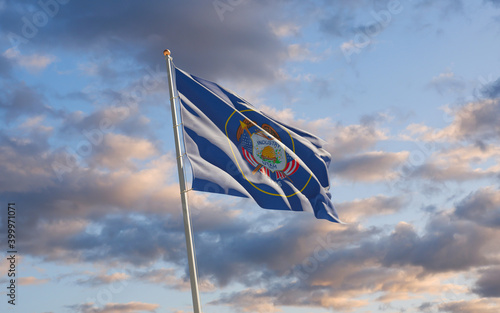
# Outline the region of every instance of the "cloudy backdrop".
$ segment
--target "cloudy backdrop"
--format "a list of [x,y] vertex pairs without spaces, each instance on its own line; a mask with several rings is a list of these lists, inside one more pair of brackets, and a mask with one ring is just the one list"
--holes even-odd
[[[0,183],[1,309],[15,312],[134,313],[144,312],[173,313],[192,312],[163,49],[170,48],[177,67],[232,89],[265,112],[289,124],[305,129],[325,139],[333,159],[330,168],[333,200],[346,226],[315,219],[311,214],[263,210],[245,199],[190,192],[203,312],[281,312],[304,313],[349,312],[406,312],[497,313],[500,305],[500,0],[416,0],[260,1],[240,0],[190,1],[153,1],[1,0],[0,5]],[[17,203],[18,297],[15,309],[7,305],[7,202]]]

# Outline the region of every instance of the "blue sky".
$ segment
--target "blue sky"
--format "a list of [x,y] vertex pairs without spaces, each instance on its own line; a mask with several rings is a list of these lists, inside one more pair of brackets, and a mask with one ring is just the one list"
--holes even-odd
[[[192,313],[163,49],[170,48],[176,66],[192,74],[213,81],[238,93],[261,110],[286,123],[309,131],[323,138],[332,157],[330,172],[333,201],[346,226],[319,220],[307,214],[265,210],[245,199],[190,192],[203,312],[281,312],[304,313],[349,312],[419,312],[484,313],[497,312],[500,305],[500,65],[500,2],[496,0],[464,1],[456,0],[258,1],[220,0],[212,1],[86,2],[73,0],[21,1],[0,1],[0,119],[0,197],[3,206],[15,201],[18,214],[18,305],[8,308],[4,287],[0,306],[13,312],[102,313]],[[0,261],[1,285],[6,285],[8,264],[5,255]],[[0,241],[7,242],[6,213],[1,211]]]

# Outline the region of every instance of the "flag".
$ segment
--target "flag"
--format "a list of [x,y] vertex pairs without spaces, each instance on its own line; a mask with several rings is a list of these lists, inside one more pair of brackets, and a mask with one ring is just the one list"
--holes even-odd
[[322,148],[323,141],[310,133],[284,124],[272,118],[259,110],[239,96],[215,83],[197,77],[175,68],[175,83],[179,96],[185,148],[193,173],[192,189],[194,190],[252,198],[261,207],[267,209],[299,211],[310,211],[318,218],[336,222],[340,222],[331,200],[329,189],[328,167],[332,156]]

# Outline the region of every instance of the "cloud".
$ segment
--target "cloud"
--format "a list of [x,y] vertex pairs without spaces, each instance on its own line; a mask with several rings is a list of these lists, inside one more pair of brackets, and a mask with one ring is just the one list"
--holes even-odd
[[32,72],[37,72],[42,70],[55,61],[56,57],[52,55],[42,55],[38,54],[26,55],[22,55],[18,49],[10,48],[4,52],[3,56],[13,61],[22,67],[23,67]]
[[453,144],[430,142],[417,142],[420,150],[413,150],[408,159],[410,161],[401,168],[401,172],[408,178],[413,179],[422,178],[428,181],[439,182],[443,182],[454,181],[458,182],[494,178],[500,173],[500,167],[497,165],[500,160],[500,150],[496,145],[490,144],[473,143]]
[[363,199],[356,199],[352,201],[340,203],[336,205],[337,210],[343,221],[350,223],[376,215],[386,215],[395,213],[402,209],[405,203],[404,199],[401,197],[389,197],[382,195],[372,197]]
[[[481,92],[485,97],[493,99],[496,98],[500,97],[500,78],[495,81],[487,85],[482,88]],[[500,6],[500,2],[499,0],[499,4]]]
[[210,304],[222,304],[234,306],[238,312],[281,312],[280,306],[296,306],[313,307],[332,308],[339,311],[348,312],[356,308],[362,307],[367,305],[369,301],[363,300],[359,300],[340,296],[330,297],[325,293],[324,288],[318,287],[314,293],[304,290],[294,289],[290,290],[286,290],[278,296],[275,292],[267,290],[250,290],[250,289],[223,295],[221,298],[211,302]]
[[[207,289],[238,283],[252,289],[264,283],[270,287],[263,291],[249,291],[245,294],[235,294],[235,303],[245,304],[241,309],[258,310],[275,309],[288,305],[315,306],[327,306],[342,309],[365,306],[366,300],[356,298],[368,292],[381,292],[379,301],[386,302],[409,298],[408,293],[418,295],[424,293],[438,294],[442,288],[461,290],[457,287],[440,284],[437,276],[494,264],[488,255],[496,235],[472,219],[464,219],[462,213],[440,213],[432,216],[424,231],[420,232],[409,224],[399,224],[389,236],[377,228],[365,229],[359,224],[344,226],[321,222],[294,212],[270,212],[254,210],[241,200],[223,204],[209,200],[203,195],[192,194],[190,199],[196,212],[193,217],[201,282],[205,281]],[[43,176],[37,167],[30,171],[30,178],[23,178],[25,182],[47,179],[52,184],[36,193],[31,192],[26,204],[32,231],[45,236],[30,236],[23,239],[25,254],[62,262],[101,262],[105,264],[132,264],[136,266],[149,266],[160,260],[170,262],[186,272],[183,230],[180,213],[177,184],[170,184],[168,176],[175,176],[173,156],[154,157],[134,170],[123,166],[111,172],[76,167],[72,175],[60,183]],[[353,221],[367,215],[396,213],[405,203],[404,198],[381,195],[340,204]],[[167,279],[167,288],[187,288],[186,276],[181,278],[171,269],[134,271],[126,275],[152,283],[159,283],[158,276]],[[14,146],[9,163],[21,168],[26,160],[14,156],[23,156],[25,152]],[[280,280],[303,276],[297,292]],[[113,279],[112,275],[99,275],[82,283],[105,283]],[[37,127],[44,119],[36,118],[25,121],[24,127]],[[457,212],[474,201],[466,197],[457,206]],[[136,155],[133,151],[124,151],[110,144],[127,158]],[[45,161],[37,165],[44,169],[52,160],[49,152]],[[317,260],[317,270],[307,271],[314,265],[310,260]],[[229,302],[232,296],[218,300],[220,304]],[[9,194],[25,198],[22,192]],[[143,240],[144,236],[150,238],[146,245]],[[256,301],[249,301],[254,292]],[[245,215],[238,208],[245,208]],[[46,147],[40,151],[47,154]]]
[[277,119],[284,123],[310,132],[325,140],[325,147],[332,156],[333,159],[340,158],[365,151],[373,147],[377,142],[388,139],[386,131],[377,125],[388,119],[382,113],[375,116],[363,115],[361,124],[344,125],[333,121],[328,117],[310,121],[298,118],[292,109],[288,108],[280,110],[266,106],[260,106],[259,109],[272,117]]
[[66,115],[62,122],[62,126],[59,129],[60,135],[66,137],[71,137],[72,140],[76,139],[86,140],[95,145],[101,145],[104,134],[111,133],[121,133],[130,136],[141,136],[151,138],[150,120],[139,111],[139,106],[135,103],[128,103],[124,100],[120,101],[115,100],[110,102],[117,104],[112,106],[102,105],[105,106],[88,114],[81,111],[75,111]]
[[[467,289],[462,286],[458,286],[451,284],[444,284],[440,281],[446,276],[423,276],[421,272],[412,268],[396,269],[378,268],[366,262],[358,263],[354,260],[352,266],[348,261],[338,265],[325,264],[325,270],[310,279],[300,280],[290,284],[278,283],[267,285],[267,289],[249,289],[224,295],[218,300],[211,302],[211,304],[220,304],[233,305],[240,310],[252,308],[260,304],[271,304],[277,307],[285,306],[302,307],[320,307],[324,309],[331,309],[344,312],[348,312],[358,308],[365,307],[378,301],[384,304],[389,304],[393,301],[406,300],[419,297],[423,294],[427,296],[437,296],[445,292],[457,292],[461,295]],[[382,295],[375,300],[362,299],[368,295]]]
[[77,284],[93,286],[93,287],[101,285],[109,284],[114,282],[127,280],[131,277],[125,273],[115,272],[117,273],[109,274],[111,275],[103,274],[91,276],[87,278],[83,279],[78,279]]
[[356,124],[344,126],[339,124],[329,127],[331,128],[325,131],[326,136],[325,139],[328,143],[327,148],[332,155],[333,158],[340,158],[347,155],[363,152],[374,146],[376,142],[387,139],[387,136],[384,131],[376,128],[371,125],[358,125]]
[[474,221],[479,224],[489,227],[500,228],[500,191],[493,187],[484,187],[470,194],[456,206],[455,215],[463,219]]
[[4,121],[8,124],[10,124],[16,119],[21,116],[37,114],[57,114],[54,110],[46,104],[46,98],[43,92],[27,85],[23,82],[18,82],[13,80],[8,82],[4,83],[4,89],[2,95],[0,95],[0,108],[3,112]]
[[348,1],[341,1],[328,8],[332,10],[326,10],[320,15],[319,24],[320,30],[329,35],[337,37],[342,37],[352,35],[355,29],[360,23],[356,18],[356,8],[365,8],[370,5],[365,1],[360,1],[356,3]]
[[488,265],[491,261],[486,257],[486,250],[491,239],[489,232],[468,222],[451,221],[447,215],[437,215],[431,219],[427,225],[427,233],[420,237],[412,226],[406,223],[400,222],[390,236],[377,244],[378,248],[385,252],[382,262],[385,266],[400,265],[407,265],[420,266],[430,272],[443,272],[468,270],[476,266]]
[[491,267],[493,268],[488,268],[480,271],[481,275],[479,279],[477,280],[473,289],[472,290],[477,294],[482,297],[500,297],[500,267]]
[[[266,290],[253,290],[249,289],[224,295],[212,304],[233,304],[241,310],[246,307],[251,308],[255,305],[268,303],[283,306],[298,306],[331,308],[344,311],[359,307],[367,306],[369,302],[361,298],[369,294],[378,296],[377,301],[384,303],[421,297],[423,294],[438,297],[444,293],[451,293],[459,297],[469,292],[466,286],[443,282],[458,272],[487,265],[485,254],[491,248],[486,244],[493,243],[495,237],[473,224],[451,221],[446,216],[438,215],[432,218],[427,225],[425,234],[419,236],[413,226],[406,223],[400,223],[389,236],[368,237],[354,245],[343,245],[337,248],[316,244],[316,249],[308,249],[309,253],[284,279],[279,272],[270,272],[267,276]],[[307,247],[299,244],[295,249]],[[331,232],[332,238],[336,238],[335,232]]]
[[0,135],[0,174],[10,179],[0,182],[0,190],[3,192],[32,192],[40,189],[44,187],[50,187],[54,184],[51,180],[53,174],[48,165],[44,154],[48,148],[48,139],[51,131],[44,131],[45,127],[36,125],[32,131],[28,131],[28,136],[19,137]]
[[[299,216],[289,216],[286,211],[281,214],[271,212],[265,214],[257,220],[246,223],[246,228],[234,233],[226,234],[213,230],[208,237],[201,235],[197,240],[197,253],[199,260],[198,264],[201,276],[212,275],[219,285],[225,286],[232,282],[238,281],[249,286],[272,278],[276,275],[281,276],[289,272],[292,265],[304,261],[315,248],[320,249],[322,244],[334,249],[369,236],[376,230],[365,230],[354,226],[349,227],[333,228],[327,223],[313,223],[313,218],[306,218],[299,213]],[[260,225],[270,218],[268,214],[284,220],[277,225],[263,226],[272,230],[257,231],[253,225]]]
[[[439,296],[446,292],[460,296],[469,293],[466,286],[442,282],[462,271],[488,266],[497,263],[494,258],[488,258],[499,252],[498,248],[491,250],[494,245],[497,234],[473,222],[461,221],[451,212],[438,212],[431,216],[423,233],[419,234],[413,225],[406,223],[399,223],[390,235],[381,235],[376,232],[362,240],[356,240],[354,245],[348,245],[343,241],[338,242],[338,231],[319,236],[322,240],[303,245],[296,245],[294,252],[307,247],[296,260],[289,263],[297,265],[286,276],[288,280],[280,279],[284,274],[278,271],[267,272],[267,290],[247,290],[224,295],[213,303],[222,304],[239,303],[237,307],[252,306],[261,303],[269,303],[285,306],[307,306],[330,307],[338,310],[366,306],[368,302],[357,298],[370,294],[379,294],[377,301],[385,303],[419,297],[423,294]],[[369,199],[375,202],[387,202],[388,199]],[[340,246],[334,248],[329,244],[336,241]],[[361,201],[353,201],[352,206],[361,205]],[[292,239],[287,235],[287,240]]]
[[19,280],[19,285],[37,285],[44,284],[50,281],[49,279],[39,279],[35,277],[31,276],[27,276],[29,277],[20,277]]
[[[100,3],[85,6],[75,1],[60,7],[60,12],[56,18],[50,20],[50,28],[40,29],[30,43],[50,49],[62,48],[68,51],[78,51],[79,55],[114,55],[113,59],[125,56],[132,57],[140,64],[154,66],[164,64],[162,52],[165,48],[171,49],[176,64],[189,72],[211,80],[227,79],[244,81],[255,84],[265,84],[278,78],[276,70],[286,59],[287,48],[269,25],[269,16],[279,12],[280,4],[253,2],[245,2],[224,13],[224,20],[221,21],[211,2],[177,3],[173,5],[169,2],[159,1],[147,6],[131,1],[126,1],[118,8]],[[11,20],[20,20],[23,14],[15,8],[9,8],[0,12],[3,29],[19,34],[22,30],[14,28],[20,23],[7,23]],[[99,14],[81,14],[86,12],[99,12]]]
[[463,91],[465,87],[465,82],[461,79],[457,78],[453,72],[447,72],[439,74],[438,76],[432,78],[431,82],[427,86],[436,90],[439,94],[452,93],[459,93]]
[[388,139],[388,137],[385,130],[379,128],[378,124],[388,119],[387,115],[381,114],[374,116],[362,116],[362,124],[354,124],[345,126],[339,123],[333,123],[330,118],[325,118],[312,121],[308,121],[296,118],[294,111],[289,108],[281,110],[274,109],[266,106],[261,106],[260,109],[267,114],[291,126],[306,130],[317,135],[325,140],[324,147],[332,156],[332,161],[329,169],[333,174],[348,180],[369,182],[395,179],[398,175],[396,170],[408,157],[409,153],[405,151],[400,152],[366,151],[374,146],[377,142]]
[[[134,278],[143,281],[154,284],[162,285],[166,287],[184,291],[189,291],[191,287],[188,275],[182,278],[178,277],[174,268],[160,268],[156,269],[141,271],[137,271],[133,272]],[[216,290],[216,286],[207,279],[199,279],[198,281],[200,292],[212,292]]]
[[330,97],[333,93],[331,81],[330,80],[319,77],[313,76],[310,81],[311,85],[310,89],[315,95],[318,99],[321,99]]
[[300,44],[292,44],[288,46],[288,53],[290,60],[297,61],[302,61],[307,60],[312,61],[314,62],[318,60],[318,57],[313,55],[312,51],[309,49],[308,45]]
[[493,313],[497,312],[500,305],[500,301],[496,300],[480,299],[473,300],[463,300],[451,302],[446,303],[439,305],[439,311],[445,312],[456,313]]
[[104,307],[100,308],[96,307],[93,303],[88,303],[77,305],[73,305],[67,307],[79,313],[138,313],[146,311],[149,312],[156,312],[156,309],[160,306],[157,304],[153,304],[138,302],[129,302],[127,303],[107,303]]
[[448,131],[444,130],[445,133],[450,133],[460,138],[475,138],[481,140],[494,139],[492,138],[498,139],[498,135],[500,132],[500,100],[486,100],[474,103],[470,103],[458,110],[455,115],[455,119],[448,129]]
[[[189,289],[184,235],[174,154],[164,153],[163,140],[156,136],[165,126],[163,120],[149,119],[147,114],[157,116],[165,91],[163,48],[171,48],[176,64],[200,76],[244,85],[255,94],[254,86],[273,86],[277,82],[307,83],[317,95],[332,96],[331,80],[314,75],[287,76],[284,69],[287,61],[317,61],[316,47],[296,36],[317,26],[332,36],[353,36],[365,27],[376,26],[370,12],[382,10],[387,2],[360,1],[332,1],[319,9],[307,1],[283,15],[284,2],[240,2],[220,20],[211,1],[173,3],[156,1],[151,6],[124,0],[120,6],[72,2],[60,7],[60,13],[18,52],[11,50],[0,55],[2,92],[0,106],[7,125],[0,133],[0,169],[2,198],[22,203],[23,216],[19,227],[30,231],[18,234],[26,257],[57,264],[95,266],[103,270],[73,279],[79,289],[132,282],[185,291]],[[426,198],[425,204],[406,195],[419,193],[379,194],[381,185],[373,184],[354,200],[337,204],[340,213],[351,225],[332,224],[298,212],[265,211],[246,200],[189,192],[202,291],[211,293],[212,304],[243,312],[279,312],[293,306],[331,308],[341,311],[371,309],[375,305],[390,309],[392,301],[425,299],[428,307],[452,312],[488,310],[497,303],[484,300],[440,304],[435,299],[450,291],[461,297],[498,297],[498,187],[479,188],[473,193],[452,189],[445,205]],[[434,187],[440,182],[495,178],[499,174],[498,80],[482,90],[486,98],[449,110],[451,125],[438,130],[422,124],[408,129],[423,140],[435,140],[441,144],[422,167],[416,167],[409,180],[423,179]],[[399,165],[410,160],[410,153],[402,150],[383,150],[386,144],[395,149],[390,132],[382,127],[391,118],[383,114],[362,115],[359,122],[345,125],[326,117],[315,120],[303,120],[292,110],[265,109],[278,119],[321,136],[329,143],[324,147],[331,153],[335,181],[377,182],[397,178]],[[73,67],[71,75],[58,73],[58,79],[67,80],[55,90],[47,89],[48,81],[34,86],[13,78],[20,68],[35,71],[51,70],[57,66]],[[134,303],[80,304],[69,308],[81,313],[95,313],[160,311],[158,304]],[[0,12],[1,33],[19,32],[27,2],[20,1],[18,5],[4,7]],[[428,86],[443,94],[464,89],[462,79],[449,71],[434,78]],[[422,12],[433,5],[452,11],[463,3],[420,1]],[[478,273],[472,288],[449,280],[468,273]],[[373,227],[364,225],[366,217],[388,215],[384,226]],[[134,99],[134,90],[146,81],[158,88],[149,88]],[[93,151],[87,155],[71,154],[87,141]],[[50,280],[26,276],[25,283],[46,283]],[[418,208],[427,205],[427,221],[420,220]],[[353,38],[339,38],[337,43],[346,42],[355,47]],[[394,226],[390,224],[402,216],[409,219]],[[71,56],[78,52],[78,63],[71,63]],[[59,180],[54,163],[64,172]],[[5,232],[1,232],[0,239],[5,243]]]
[[274,34],[279,37],[283,37],[298,36],[300,32],[301,28],[299,25],[290,23],[285,23],[283,24],[271,24],[270,26]]
[[208,304],[216,305],[220,304],[229,305],[233,306],[238,312],[248,312],[265,313],[282,312],[282,310],[274,304],[274,299],[270,297],[265,295],[265,290],[246,290],[244,291],[228,295],[217,300],[211,302]]
[[369,181],[392,180],[398,176],[396,169],[408,158],[409,152],[399,152],[395,153],[379,151],[373,151],[344,158],[340,160],[334,160],[329,168],[334,174],[346,179],[357,181]]
[[446,163],[446,160],[441,160],[437,161],[429,161],[425,164],[417,167],[411,172],[411,176],[416,177],[424,178],[428,180],[443,182],[444,181],[462,181],[475,180],[483,178],[494,177],[495,172],[481,169],[474,169],[469,166],[469,164],[465,163],[454,162]]
[[447,140],[454,141],[467,140],[472,142],[477,141],[498,140],[500,132],[500,99],[485,99],[474,102],[470,102],[460,107],[453,109],[446,108],[446,110],[452,120],[450,125],[440,130],[434,130],[422,125],[410,125],[409,130],[416,134],[420,133],[423,140],[430,141],[442,141]]
[[105,134],[101,144],[95,146],[95,151],[90,162],[97,166],[102,166],[111,169],[122,169],[133,165],[132,160],[144,160],[152,157],[158,155],[158,152],[154,145],[149,141],[145,139],[128,137],[128,136],[116,134]]

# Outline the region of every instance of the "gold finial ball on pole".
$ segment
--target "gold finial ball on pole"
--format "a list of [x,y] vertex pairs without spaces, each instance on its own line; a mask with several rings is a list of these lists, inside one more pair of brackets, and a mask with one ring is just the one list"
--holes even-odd
[[170,50],[166,49],[163,51],[164,56],[166,56],[169,55],[167,56],[171,55],[171,54]]

